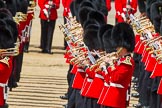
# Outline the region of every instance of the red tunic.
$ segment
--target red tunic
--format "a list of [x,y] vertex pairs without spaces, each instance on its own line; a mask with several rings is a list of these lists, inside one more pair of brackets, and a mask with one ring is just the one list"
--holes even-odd
[[31,35],[31,31],[32,27],[31,29],[32,25],[32,21],[34,17],[34,11],[32,10],[28,10],[27,14],[26,27],[25,25],[26,29],[26,34],[25,39],[25,43],[30,41],[29,40],[29,39]]
[[82,96],[86,96],[86,93],[89,87],[93,80],[93,79],[87,77],[89,76],[86,76],[86,78],[84,80],[83,85],[81,89],[81,94]]
[[98,99],[98,103],[97,101],[98,104],[102,104],[105,99],[105,95],[110,85],[109,86],[110,79],[110,75],[107,73],[106,73],[102,76],[104,76],[104,85],[102,90]]
[[23,48],[25,40],[26,34],[26,28],[25,30],[26,26],[26,21],[20,21],[18,25],[18,37],[20,41],[19,52],[22,53],[23,52]]
[[96,74],[95,72],[95,77],[94,77],[92,82],[89,87],[89,88],[86,93],[86,96],[91,98],[95,98],[98,99],[102,90],[102,89],[104,85],[104,81],[103,72],[97,72]]
[[69,12],[70,12],[70,3],[73,1],[71,0],[62,0],[63,8],[64,6],[63,16],[66,17],[67,17]]
[[109,85],[105,82],[104,81],[104,85],[102,90],[98,99],[98,103],[97,101],[98,104],[102,104],[105,97],[105,95],[109,87]]
[[[0,83],[5,84],[7,84],[7,82],[10,76],[12,69],[12,57],[5,57],[5,59],[1,59],[0,62]],[[0,86],[0,107],[4,105],[4,100],[3,87]],[[6,62],[5,64],[3,61],[3,60]]]
[[149,72],[152,72],[154,69],[156,62],[157,62],[155,58],[151,56],[153,55],[149,54],[148,57],[148,59],[145,69],[146,70]]
[[140,41],[140,35],[138,33],[135,37],[135,47],[134,52],[136,52],[138,48],[139,47],[137,47]]
[[77,69],[77,73],[76,71],[75,76],[73,82],[72,87],[76,89],[81,89],[83,84],[84,80],[86,74],[83,69],[78,67]]
[[83,96],[87,96],[87,92],[90,86],[93,81],[94,76],[95,78],[95,74],[94,70],[90,70],[90,68],[88,68],[85,70],[86,74],[86,78],[84,80],[83,87],[82,85],[81,92],[82,97]]
[[150,77],[153,78],[157,77],[158,76],[162,77],[160,76],[162,76],[162,71],[161,73],[162,67],[162,63],[156,62],[155,66],[154,67],[153,71]]
[[[39,17],[44,20],[48,20],[48,19],[44,13],[43,10],[44,9],[48,10],[49,9],[44,6],[47,5],[48,5],[48,0],[38,0],[38,4],[40,8],[40,13]],[[57,10],[60,6],[60,0],[52,0],[55,5],[55,8],[51,8],[50,11],[50,15],[49,19],[52,20],[56,20],[58,16],[57,15]]]
[[[122,17],[122,14],[126,14],[126,12],[122,9],[126,8],[127,0],[115,0],[115,6],[116,12],[116,16],[115,16],[118,22],[123,22],[124,21]],[[131,12],[133,15],[137,10],[137,0],[130,0],[130,5],[132,8],[132,12]],[[130,13],[129,13],[129,14],[130,14]]]
[[132,76],[134,69],[134,61],[132,57],[127,56],[122,58],[121,58],[115,63],[115,67],[113,70],[110,66],[108,69],[108,70],[110,77],[110,86],[107,91],[105,95],[105,97],[102,103],[102,105],[103,105],[115,108],[126,108],[126,94],[131,81]]
[[106,6],[108,11],[112,10],[111,9],[111,0],[106,0]]

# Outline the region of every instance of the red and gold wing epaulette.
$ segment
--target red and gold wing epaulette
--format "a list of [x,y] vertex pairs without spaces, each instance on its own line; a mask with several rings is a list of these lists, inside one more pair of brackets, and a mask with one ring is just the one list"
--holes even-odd
[[0,63],[4,63],[5,64],[9,67],[9,59],[11,58],[7,57],[4,57],[4,58],[0,60]]
[[132,65],[131,61],[131,57],[129,56],[124,57],[126,58],[121,59],[120,63],[127,64],[128,65]]

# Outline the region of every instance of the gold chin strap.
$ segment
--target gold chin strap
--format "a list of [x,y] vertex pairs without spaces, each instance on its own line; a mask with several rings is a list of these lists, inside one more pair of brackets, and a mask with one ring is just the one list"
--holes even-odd
[[119,54],[123,48],[124,47],[120,47],[117,51],[116,53],[118,57],[119,55]]

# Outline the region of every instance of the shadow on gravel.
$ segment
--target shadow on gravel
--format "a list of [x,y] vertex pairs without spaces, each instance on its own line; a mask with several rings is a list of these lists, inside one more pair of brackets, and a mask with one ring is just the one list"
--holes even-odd
[[[55,49],[64,50],[64,47],[62,46],[52,46],[52,49]],[[40,46],[36,45],[32,45],[32,44],[28,47],[40,48]]]

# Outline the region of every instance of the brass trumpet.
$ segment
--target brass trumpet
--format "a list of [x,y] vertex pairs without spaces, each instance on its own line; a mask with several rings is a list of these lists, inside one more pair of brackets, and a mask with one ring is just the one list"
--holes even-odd
[[106,61],[104,60],[108,57],[109,58],[113,58],[113,59],[117,57],[118,53],[117,55],[117,52],[114,52],[110,53],[106,55],[99,58],[94,65],[93,65],[89,68],[92,70],[97,67],[102,63]]
[[159,37],[157,37],[147,42],[146,45],[148,45],[162,38],[160,35]]
[[18,22],[25,21],[27,20],[27,14],[23,14],[22,12],[17,12],[15,16],[14,18],[13,16],[14,21],[18,24],[20,23]]
[[73,63],[77,62],[75,61],[78,60],[79,57],[84,57],[82,56],[86,53],[85,52],[83,52],[79,54],[78,53],[77,57],[72,58],[70,61],[70,63],[75,62]]
[[118,58],[114,56],[110,58],[112,59],[107,63],[108,62],[102,62],[99,64],[104,63],[104,65],[105,66],[101,67],[99,67],[94,71],[97,72],[102,71],[104,69],[102,68],[108,66],[109,66],[113,69],[111,70],[115,69],[114,64],[116,60],[117,62]]
[[29,3],[31,6],[32,7],[36,7],[36,2],[34,0],[30,0]]
[[142,23],[146,23],[147,21],[147,23],[151,21],[147,18],[146,18],[142,20],[140,20],[141,25]]
[[14,48],[0,49],[0,56],[4,56],[2,57],[7,56],[17,56],[19,53],[19,44],[21,43],[15,43],[15,47]]
[[[97,63],[93,65],[89,68],[92,70],[97,67],[101,68],[99,66],[99,65],[104,62],[106,63],[104,64],[107,64],[113,68],[114,70],[114,63],[117,59],[118,61],[119,54],[123,48],[122,47],[120,48],[115,52],[110,53],[102,57],[95,62]],[[111,58],[109,62],[108,63],[104,60],[107,58]],[[100,70],[99,68],[98,70]],[[96,71],[97,71],[97,70],[96,69]]]
[[73,43],[78,43],[83,42],[83,39],[81,38],[77,40]]
[[140,33],[141,34],[144,30],[148,29],[154,31],[154,26],[147,26],[145,27],[136,31],[138,32],[136,33]]

